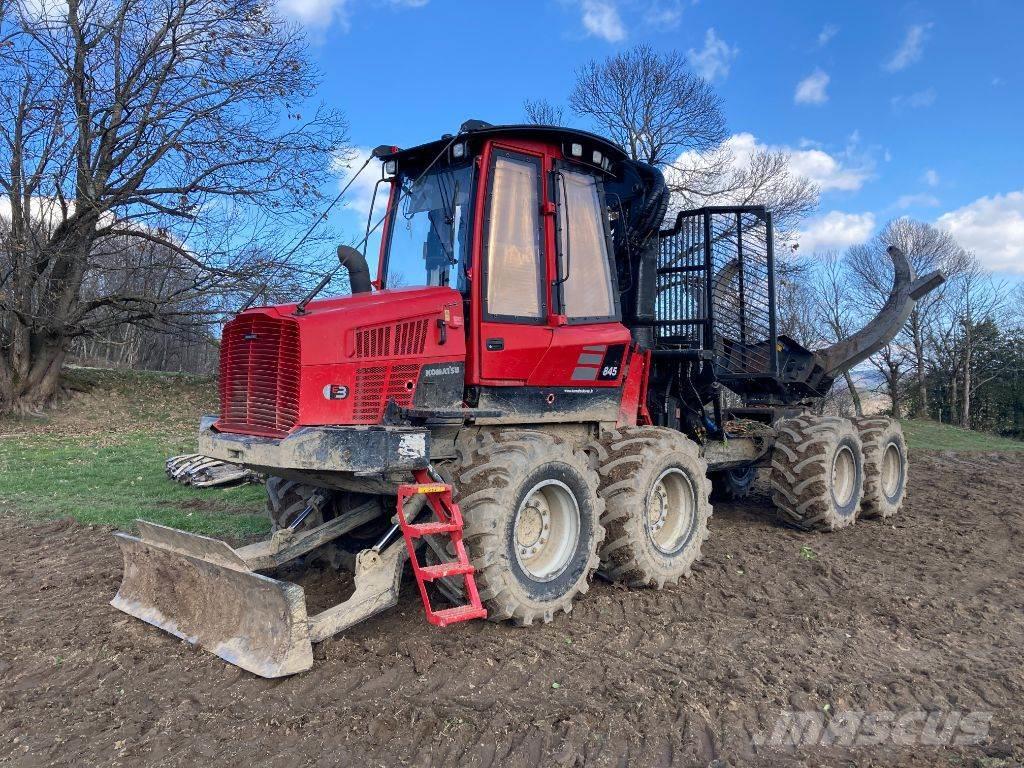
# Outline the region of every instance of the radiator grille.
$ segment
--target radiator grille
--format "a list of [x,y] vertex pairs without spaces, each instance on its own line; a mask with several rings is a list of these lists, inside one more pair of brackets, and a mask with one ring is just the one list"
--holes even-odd
[[394,356],[406,356],[423,354],[430,321],[426,318],[398,323],[357,329],[355,333],[355,356],[361,359]]
[[226,325],[222,337],[220,364],[220,419],[217,426],[222,430],[278,437],[286,435],[298,420],[300,364],[300,346],[298,326],[294,321],[261,314],[248,314],[240,316]]
[[399,407],[409,407],[412,403],[414,391],[420,368],[419,364],[382,364],[362,367],[356,373],[355,396],[353,422],[359,424],[374,424],[379,423],[389,400],[394,400]]

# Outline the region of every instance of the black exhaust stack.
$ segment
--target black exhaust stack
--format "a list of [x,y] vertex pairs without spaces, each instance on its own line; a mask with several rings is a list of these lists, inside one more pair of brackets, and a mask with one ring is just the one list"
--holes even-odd
[[337,248],[337,253],[340,264],[347,270],[352,294],[366,293],[371,291],[371,280],[368,265],[364,256],[356,249],[346,245],[342,245]]

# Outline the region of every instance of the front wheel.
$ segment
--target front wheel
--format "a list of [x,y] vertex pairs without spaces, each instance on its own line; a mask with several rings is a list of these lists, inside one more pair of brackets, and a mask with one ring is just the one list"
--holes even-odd
[[570,445],[542,431],[507,430],[483,434],[454,471],[458,500],[464,518],[464,536],[480,592],[491,620],[509,619],[526,626],[538,620],[550,622],[556,612],[570,612],[575,599],[589,589],[589,581],[598,564],[597,550],[605,534],[599,520],[605,504],[597,494],[597,477],[584,454],[574,451]]
[[656,427],[627,427],[604,434],[594,449],[599,458],[601,481],[600,492],[606,504],[603,522],[608,534],[601,550],[601,571],[607,578],[633,586],[649,586],[659,589],[690,575],[692,566],[700,557],[701,546],[708,536],[708,522],[712,512],[709,500],[710,487],[706,463],[700,455],[697,445],[675,430]]

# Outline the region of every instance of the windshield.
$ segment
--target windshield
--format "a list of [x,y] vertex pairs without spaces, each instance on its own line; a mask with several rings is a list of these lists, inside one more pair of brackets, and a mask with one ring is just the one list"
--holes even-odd
[[468,267],[472,170],[469,165],[458,168],[445,168],[432,171],[414,184],[416,177],[400,174],[396,180],[399,190],[396,209],[391,218],[387,253],[380,277],[383,286],[389,288],[420,286],[450,286],[462,291],[468,290],[465,272]]

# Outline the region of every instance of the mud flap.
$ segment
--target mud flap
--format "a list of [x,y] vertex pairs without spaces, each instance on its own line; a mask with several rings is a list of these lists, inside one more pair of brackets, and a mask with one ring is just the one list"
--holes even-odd
[[[196,555],[118,532],[116,537],[124,558],[124,574],[121,586],[111,605],[120,610],[212,652],[230,663],[263,677],[281,677],[309,669],[313,663],[304,592],[300,586],[244,570],[201,556],[218,544],[231,551],[225,543],[197,535]],[[182,537],[191,535],[175,532]]]

